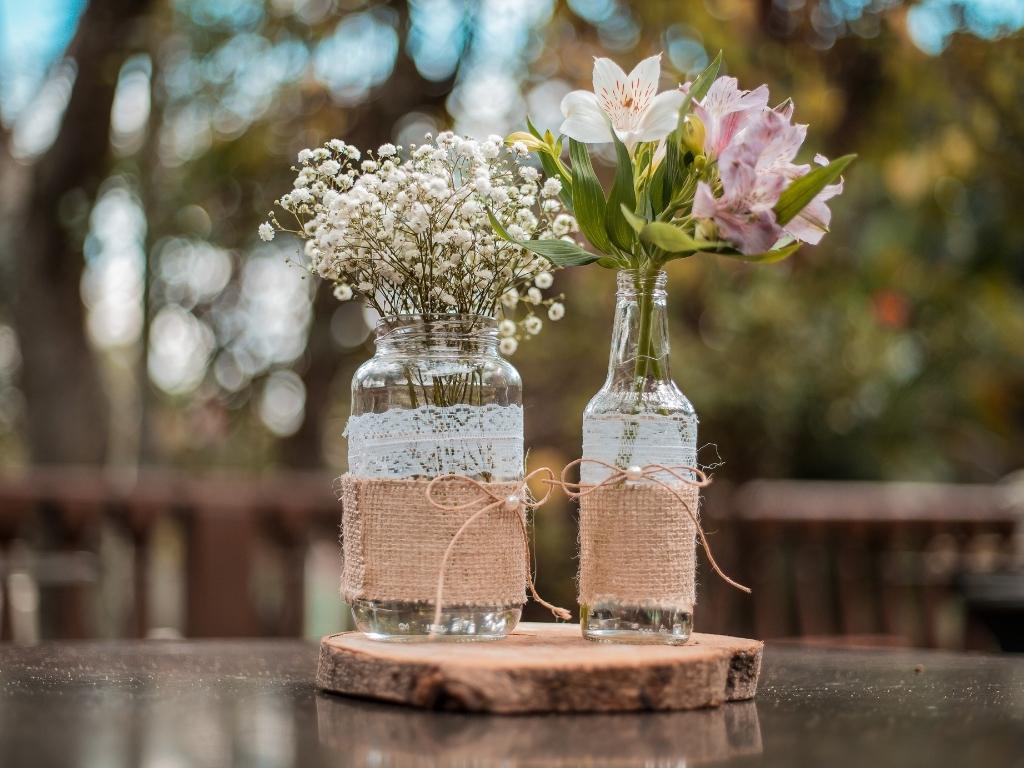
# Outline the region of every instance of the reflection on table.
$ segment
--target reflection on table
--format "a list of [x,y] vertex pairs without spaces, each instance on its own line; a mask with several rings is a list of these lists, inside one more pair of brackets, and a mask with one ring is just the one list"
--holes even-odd
[[714,709],[654,713],[510,716],[429,712],[320,693],[316,701],[318,734],[322,745],[348,755],[353,766],[486,766],[581,765],[604,766],[635,765],[694,765],[762,752],[762,743],[756,703],[752,701],[730,703]]

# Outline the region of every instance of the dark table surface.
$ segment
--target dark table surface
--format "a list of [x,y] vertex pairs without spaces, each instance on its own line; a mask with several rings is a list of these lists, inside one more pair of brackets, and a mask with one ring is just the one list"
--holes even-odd
[[844,766],[1024,766],[1024,658],[911,651],[838,651],[768,645],[758,699],[697,712],[605,715],[503,717],[427,712],[316,693],[313,684],[318,647],[298,641],[151,642],[143,643],[59,643],[30,648],[0,646],[0,766],[153,766],[407,766],[628,765],[679,766],[701,764]]

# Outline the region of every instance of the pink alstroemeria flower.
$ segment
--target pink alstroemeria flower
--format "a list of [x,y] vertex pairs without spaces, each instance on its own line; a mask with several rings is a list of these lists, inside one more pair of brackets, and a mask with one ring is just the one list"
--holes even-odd
[[593,77],[594,92],[580,90],[569,92],[560,105],[565,119],[560,128],[560,132],[578,141],[586,143],[604,143],[613,141],[613,132],[631,151],[637,143],[661,140],[676,127],[679,109],[685,96],[678,89],[657,94],[660,76],[660,54],[643,60],[628,75],[616,64],[608,58],[595,58]]
[[703,181],[698,184],[692,210],[694,217],[713,220],[723,238],[734,244],[743,254],[755,254],[770,250],[786,232],[777,222],[773,209],[782,191],[791,179],[807,172],[807,166],[794,166],[792,162],[804,139],[807,126],[790,124],[788,112],[767,109],[754,116],[723,150],[718,162],[723,191],[722,197],[715,198],[711,187]]
[[[709,159],[719,157],[751,118],[755,117],[767,108],[769,93],[766,85],[762,85],[751,91],[739,90],[737,78],[723,76],[715,79],[702,101],[694,101],[693,109],[704,125],[705,132],[704,149]],[[684,92],[688,91],[689,83],[682,87]]]

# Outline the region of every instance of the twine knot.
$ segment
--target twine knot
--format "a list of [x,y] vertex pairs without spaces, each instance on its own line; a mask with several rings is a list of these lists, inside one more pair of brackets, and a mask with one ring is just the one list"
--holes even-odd
[[[436,590],[434,619],[431,634],[437,634],[440,630],[443,607],[444,586],[447,568],[459,539],[476,521],[489,514],[498,512],[514,514],[522,533],[527,553],[531,550],[525,510],[528,505],[536,509],[548,501],[556,483],[554,472],[546,467],[531,472],[523,478],[519,491],[503,497],[497,494],[486,484],[469,477],[457,474],[449,474],[432,478],[426,489],[426,500],[436,509],[447,511],[460,511],[480,505],[484,505],[465,520],[449,542],[441,561]],[[461,482],[471,485],[479,491],[481,495],[461,503],[448,503],[434,497],[438,483],[451,481]],[[539,596],[533,579],[532,567],[528,567],[528,586],[534,600],[548,609],[558,618],[565,620],[571,619],[571,612],[547,602]],[[531,495],[528,483],[532,478],[544,476],[542,482],[549,487],[543,497],[535,500]]]

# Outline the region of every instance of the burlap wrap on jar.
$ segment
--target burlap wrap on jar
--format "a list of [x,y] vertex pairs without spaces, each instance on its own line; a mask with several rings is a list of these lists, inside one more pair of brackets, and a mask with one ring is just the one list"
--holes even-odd
[[[696,544],[699,491],[697,487],[684,485],[674,486],[675,493],[667,488],[647,483],[624,482],[606,487],[595,487],[580,496],[580,556],[579,603],[589,605],[611,602],[647,607],[672,608],[690,611],[696,602]],[[683,499],[693,514],[692,518],[678,497]]]
[[[428,498],[429,480],[357,478],[347,474],[341,478],[343,566],[341,591],[345,600],[397,600],[431,604],[436,602],[439,574],[446,549],[470,516],[495,502],[471,484],[454,479],[436,483]],[[524,508],[509,509],[499,506],[479,517],[459,535],[445,573],[443,604],[454,606],[519,606],[525,602],[529,568],[529,554],[524,532]],[[522,491],[522,482],[481,483],[497,500]]]

